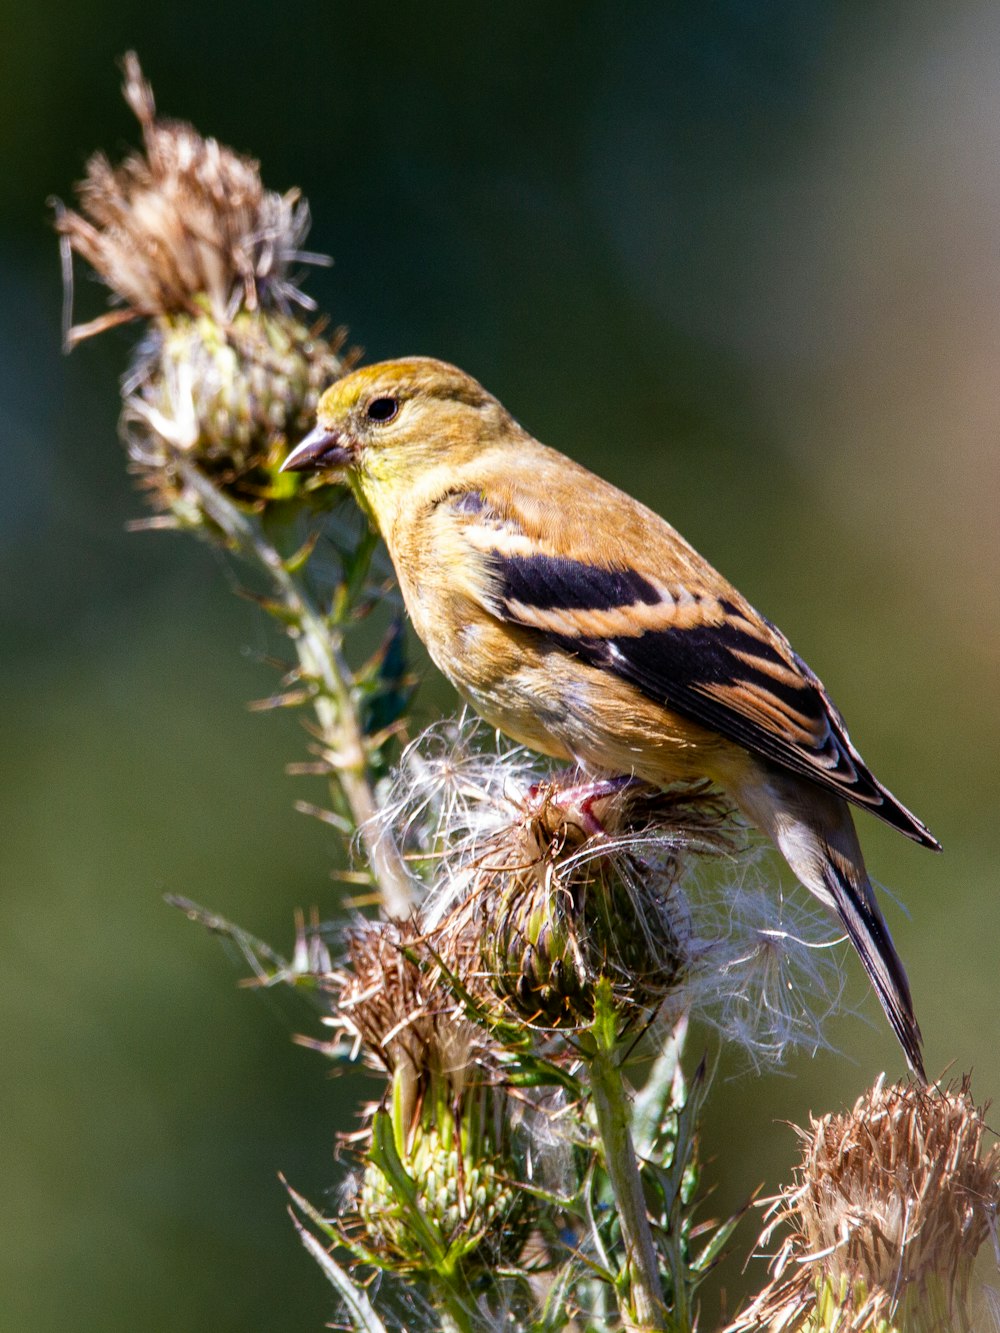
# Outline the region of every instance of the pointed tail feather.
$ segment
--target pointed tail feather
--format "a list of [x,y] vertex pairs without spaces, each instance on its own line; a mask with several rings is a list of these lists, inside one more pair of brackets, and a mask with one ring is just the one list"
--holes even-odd
[[868,975],[913,1072],[923,1083],[927,1082],[921,1051],[922,1036],[915,1015],[907,977],[866,875],[860,884],[854,884],[856,867],[840,868],[832,857],[824,868],[823,876],[827,890]]
[[896,951],[866,871],[849,807],[843,799],[789,772],[762,766],[729,789],[746,815],[773,840],[802,884],[839,916],[861,960],[915,1076],[926,1082],[921,1050],[921,1036],[904,967]]

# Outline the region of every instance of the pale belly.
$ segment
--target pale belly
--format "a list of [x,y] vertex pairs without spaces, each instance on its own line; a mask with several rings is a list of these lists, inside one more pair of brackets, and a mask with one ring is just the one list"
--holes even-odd
[[657,785],[716,775],[719,749],[732,749],[718,735],[680,717],[612,674],[587,665],[553,645],[547,647],[534,630],[500,623],[469,599],[436,590],[452,603],[444,622],[456,627],[445,637],[439,635],[441,620],[428,621],[428,608],[440,602],[420,595],[418,582],[405,581],[402,589],[413,624],[437,666],[481,717],[503,734],[535,751],[566,762],[577,762],[588,771],[616,775],[633,774]]
[[520,662],[493,674],[487,683],[455,670],[453,659],[441,668],[475,711],[499,731],[530,749],[567,762],[575,762],[591,772],[634,775],[659,784],[713,775],[715,753],[723,743],[715,734],[688,722],[648,700],[627,684],[572,659],[562,658],[555,671],[551,662],[535,667]]

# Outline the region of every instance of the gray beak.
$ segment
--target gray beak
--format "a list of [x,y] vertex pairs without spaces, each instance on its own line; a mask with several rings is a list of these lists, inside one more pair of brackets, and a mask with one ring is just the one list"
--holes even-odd
[[340,468],[350,462],[351,452],[344,446],[340,433],[317,426],[295,447],[281,466],[281,471],[289,472]]

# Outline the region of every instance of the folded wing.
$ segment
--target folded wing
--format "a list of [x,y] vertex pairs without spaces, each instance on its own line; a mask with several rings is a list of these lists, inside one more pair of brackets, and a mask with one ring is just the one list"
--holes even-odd
[[[668,526],[627,562],[552,553],[567,543],[552,541],[551,516],[546,516],[545,538],[534,535],[513,501],[501,511],[487,507],[476,495],[464,494],[452,499],[467,521],[465,538],[482,559],[482,604],[496,617],[535,631],[554,646],[633,685],[648,698],[833,791],[930,848],[939,846],[926,827],[873,776],[849,738],[844,722],[820,681],[780,632],[704,563],[711,579],[697,578],[700,560]],[[682,545],[682,558],[668,563],[683,572],[682,579],[655,572],[656,540]]]

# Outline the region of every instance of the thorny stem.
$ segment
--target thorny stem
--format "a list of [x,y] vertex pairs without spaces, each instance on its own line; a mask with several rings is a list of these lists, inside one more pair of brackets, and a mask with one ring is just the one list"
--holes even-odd
[[330,783],[338,783],[351,812],[353,823],[360,833],[386,915],[395,919],[408,918],[414,907],[412,883],[395,843],[372,824],[378,809],[368,771],[363,735],[351,693],[349,670],[320,613],[289,572],[279,553],[263,536],[258,526],[224,495],[181,453],[176,462],[186,482],[194,489],[206,514],[220,527],[239,554],[266,570],[295,630],[290,634],[304,675],[321,686],[313,701],[325,747],[336,756],[336,771]]
[[630,1128],[630,1107],[620,1064],[620,1048],[616,1032],[617,1013],[608,981],[601,979],[595,992],[595,1016],[591,1031],[595,1040],[594,1051],[588,1060],[593,1104],[602,1145],[605,1165],[619,1211],[619,1220],[627,1258],[629,1281],[627,1292],[630,1308],[621,1310],[627,1326],[636,1333],[669,1328],[656,1253]]

